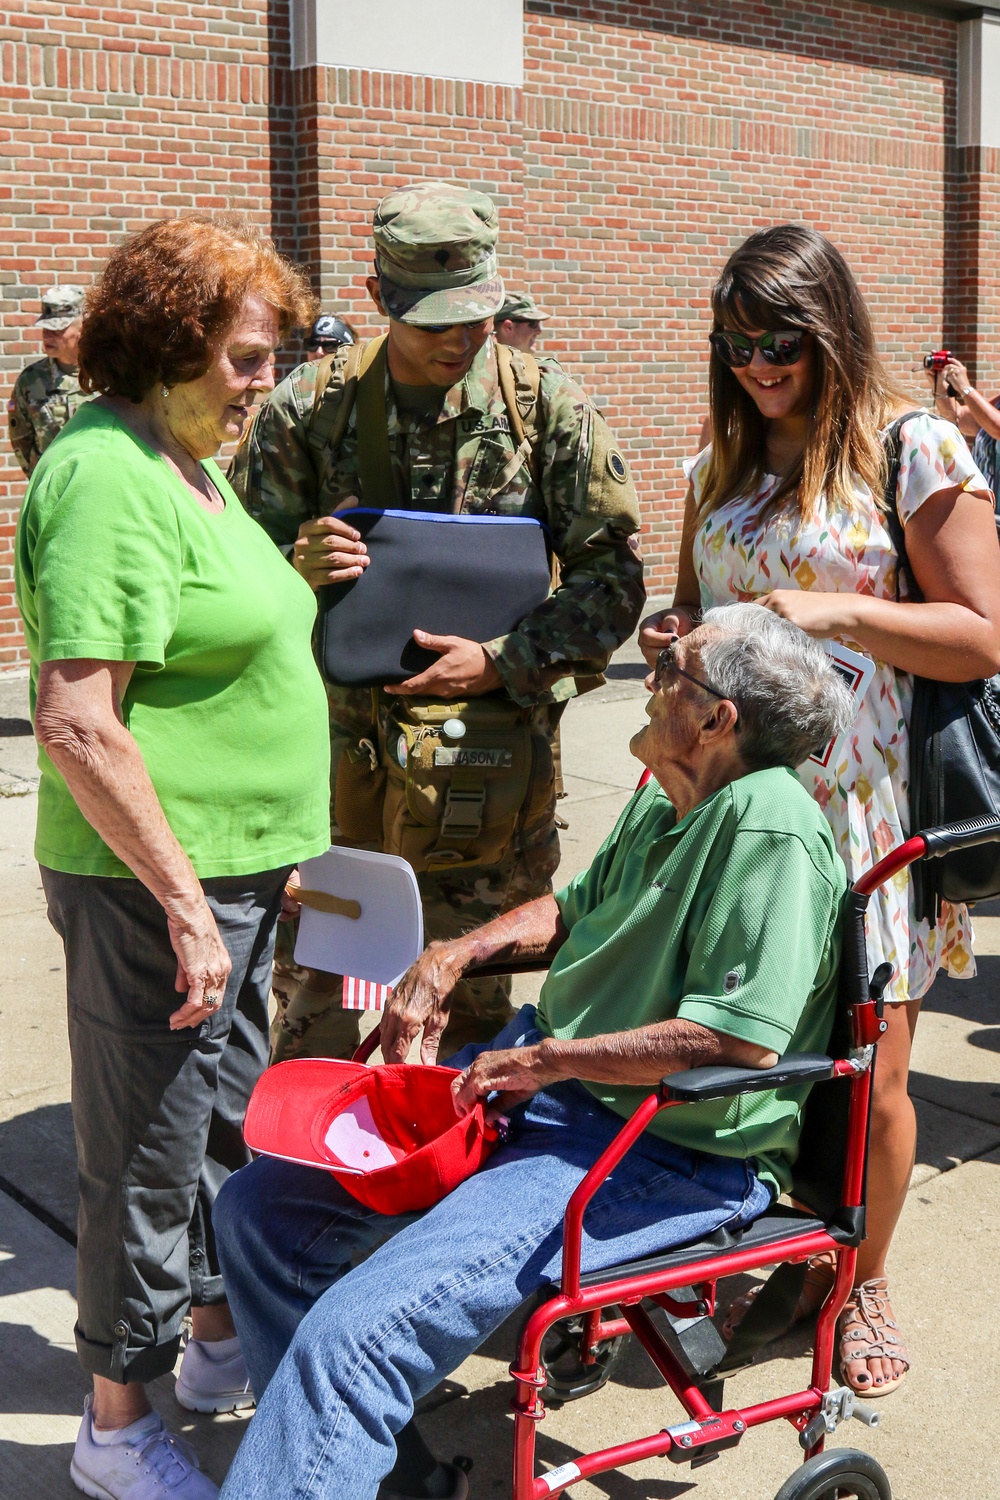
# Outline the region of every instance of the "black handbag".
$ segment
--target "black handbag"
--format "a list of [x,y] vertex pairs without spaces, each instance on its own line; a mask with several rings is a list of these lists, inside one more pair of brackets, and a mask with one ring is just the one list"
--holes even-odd
[[[981,817],[1000,816],[1000,676],[965,683],[939,682],[915,676],[909,729],[911,832]],[[959,849],[911,867],[917,917],[935,921],[941,900],[951,903],[973,902],[1000,895],[1000,842]],[[889,464],[885,495],[885,519],[898,559],[898,568],[906,574],[911,598],[919,601],[923,597],[907,556],[904,528],[897,510],[896,498],[901,458],[901,426],[916,413],[909,413],[894,422],[884,438]]]
[[411,635],[415,628],[483,643],[510,632],[548,597],[551,585],[551,568],[544,525],[528,517],[478,516],[356,508],[342,514],[364,539],[372,563],[357,579],[323,589],[320,604],[320,665],[326,681],[346,687],[396,684],[434,664],[438,654],[418,646]]

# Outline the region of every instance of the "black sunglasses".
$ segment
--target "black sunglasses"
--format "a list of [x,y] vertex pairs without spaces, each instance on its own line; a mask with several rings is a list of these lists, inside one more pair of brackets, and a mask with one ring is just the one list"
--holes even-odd
[[755,349],[759,349],[762,356],[768,363],[778,366],[787,366],[795,363],[801,358],[804,335],[802,330],[781,329],[767,332],[754,339],[744,334],[723,330],[715,330],[708,336],[712,347],[721,360],[730,368],[744,368],[752,362]]
[[[730,697],[713,686],[686,671],[677,664],[675,656],[676,640],[662,649],[658,654],[654,671],[654,691],[658,691],[667,675],[679,675],[722,701],[733,702]],[[739,716],[735,727],[739,728]]]
[[487,319],[478,319],[470,323],[464,322],[458,323],[458,322],[441,325],[409,325],[419,327],[422,332],[437,335],[446,333],[457,327],[473,327],[480,326]]

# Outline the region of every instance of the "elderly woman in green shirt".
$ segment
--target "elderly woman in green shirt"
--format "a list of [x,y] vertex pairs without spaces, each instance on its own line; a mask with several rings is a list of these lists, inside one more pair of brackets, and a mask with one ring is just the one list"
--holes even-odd
[[78,1489],[115,1500],[206,1500],[218,1491],[151,1409],[144,1383],[173,1369],[189,1304],[193,1323],[176,1389],[181,1403],[198,1410],[233,1409],[253,1401],[225,1297],[209,1223],[214,1197],[228,1173],[248,1160],[239,1129],[250,1092],[265,1063],[270,956],[287,873],[295,863],[328,847],[328,750],[325,693],[310,653],[315,597],[239,504],[210,455],[240,435],[255,397],[274,386],[270,357],[283,334],[308,318],[311,300],[304,277],[248,225],[191,218],[158,222],[114,251],[89,299],[81,337],[81,384],[95,394],[42,455],[22,510],[16,541],[17,590],[31,662],[31,694],[41,773],[36,847],[49,914],[66,950],[74,1119],[80,1174],[77,1349],[94,1381],[70,1470]]

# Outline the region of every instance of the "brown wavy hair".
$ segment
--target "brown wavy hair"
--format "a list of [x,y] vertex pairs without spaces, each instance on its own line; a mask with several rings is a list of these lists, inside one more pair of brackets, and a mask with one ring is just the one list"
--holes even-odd
[[[785,472],[770,502],[771,506],[794,495],[803,518],[813,513],[822,499],[856,507],[855,486],[860,479],[881,503],[886,475],[886,460],[879,434],[903,398],[889,380],[879,357],[869,311],[843,255],[823,234],[804,226],[786,224],[755,231],[731,256],[711,293],[715,326],[743,331],[793,328],[808,331],[814,340],[814,397],[805,447],[801,458]],[[699,507],[704,514],[759,487],[766,471],[765,446],[766,423],[753,400],[713,349],[709,370],[712,440]]]
[[155,222],[115,248],[87,298],[79,351],[80,383],[84,391],[128,398],[137,404],[157,382],[170,387],[199,378],[208,369],[215,344],[232,324],[248,294],[259,296],[278,311],[281,336],[313,318],[317,304],[304,271],[279,255],[271,241],[243,216],[187,216]]

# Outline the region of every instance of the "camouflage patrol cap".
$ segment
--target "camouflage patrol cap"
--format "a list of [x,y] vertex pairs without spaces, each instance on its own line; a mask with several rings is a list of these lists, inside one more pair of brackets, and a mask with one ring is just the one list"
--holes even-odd
[[78,318],[82,316],[85,292],[83,287],[75,284],[49,287],[42,296],[42,313],[34,325],[52,331],[62,331]]
[[539,309],[530,294],[508,292],[501,307],[495,315],[495,323],[498,324],[507,319],[518,321],[540,322],[548,319],[551,315]]
[[390,317],[417,326],[438,326],[477,322],[492,316],[503,301],[504,290],[497,266],[498,213],[490,197],[453,183],[431,181],[414,184],[391,193],[378,204],[373,220],[377,272],[383,303]]

